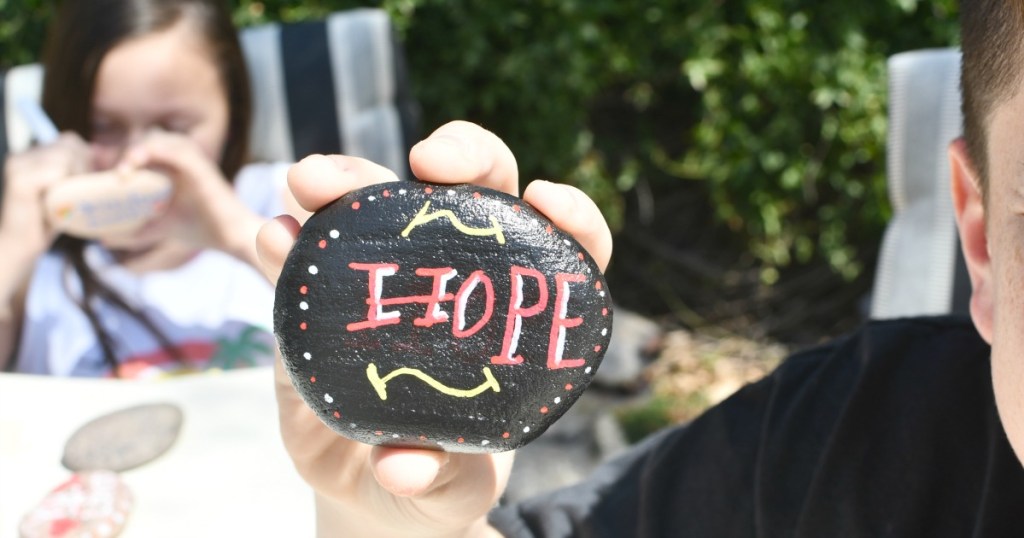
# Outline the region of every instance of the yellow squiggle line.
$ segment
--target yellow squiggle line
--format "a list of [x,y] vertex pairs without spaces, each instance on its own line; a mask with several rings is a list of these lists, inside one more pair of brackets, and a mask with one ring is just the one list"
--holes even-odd
[[418,213],[401,233],[401,237],[408,237],[411,230],[420,225],[425,224],[440,218],[448,218],[452,225],[460,231],[468,235],[475,236],[483,236],[494,235],[499,244],[505,244],[505,239],[500,224],[494,216],[487,216],[492,226],[489,228],[471,228],[462,223],[456,215],[450,210],[442,210],[427,214],[430,205],[430,201],[426,201],[424,205]]
[[421,380],[440,392],[451,396],[467,398],[476,396],[490,389],[496,392],[500,392],[500,386],[488,367],[483,367],[483,373],[486,380],[480,385],[472,389],[456,389],[445,385],[418,369],[404,367],[393,371],[382,378],[379,376],[376,364],[370,363],[367,368],[367,376],[381,400],[387,400],[387,393],[386,386],[389,381],[396,377],[403,375],[411,375]]

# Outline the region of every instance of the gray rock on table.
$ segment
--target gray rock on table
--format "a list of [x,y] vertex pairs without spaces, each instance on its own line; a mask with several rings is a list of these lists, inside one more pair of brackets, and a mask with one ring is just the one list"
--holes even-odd
[[65,445],[62,462],[65,467],[72,471],[105,470],[119,472],[135,468],[150,462],[166,452],[173,445],[179,434],[183,419],[182,411],[178,406],[166,403],[157,403],[136,406],[112,412],[89,421],[73,433]]

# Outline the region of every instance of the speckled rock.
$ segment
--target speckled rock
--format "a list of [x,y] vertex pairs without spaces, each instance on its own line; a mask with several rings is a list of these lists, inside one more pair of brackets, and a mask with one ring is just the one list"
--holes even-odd
[[119,535],[125,525],[134,502],[132,493],[117,473],[107,470],[77,472],[49,493],[31,510],[23,516],[18,528],[19,535],[23,538],[63,538],[78,537],[111,538]]
[[364,443],[437,448],[461,452],[495,452],[513,449],[537,437],[570,407],[590,382],[609,343],[612,325],[611,298],[598,266],[575,240],[517,197],[472,185],[446,186],[417,182],[401,182],[373,186],[354,191],[316,213],[304,226],[278,281],[275,309],[275,330],[293,385],[324,423],[340,434]]

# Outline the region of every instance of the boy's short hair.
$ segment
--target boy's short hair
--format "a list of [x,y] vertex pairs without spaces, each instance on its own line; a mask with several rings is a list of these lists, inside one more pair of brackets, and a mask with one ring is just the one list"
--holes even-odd
[[993,112],[996,108],[1016,95],[1021,88],[1021,78],[1024,73],[1024,3],[1020,0],[961,0],[961,36],[962,62],[961,73],[962,111],[964,120],[963,135],[982,191],[986,192],[988,168],[987,149],[987,129]]

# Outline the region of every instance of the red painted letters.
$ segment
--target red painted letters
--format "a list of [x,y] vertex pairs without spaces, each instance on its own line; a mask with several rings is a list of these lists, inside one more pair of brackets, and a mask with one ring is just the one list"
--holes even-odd
[[[543,274],[536,270],[513,265],[510,270],[511,286],[511,292],[501,355],[491,357],[491,364],[519,364],[523,362],[523,357],[515,354],[521,332],[522,318],[537,315],[546,307],[548,294],[546,280]],[[539,296],[537,301],[532,307],[522,308],[523,295],[522,291],[524,275],[536,279],[539,290]]]
[[580,274],[574,274],[556,273],[555,278],[555,285],[556,289],[554,311],[551,328],[548,350],[547,367],[553,369],[583,366],[585,360],[580,358],[572,359],[563,359],[566,329],[583,324],[583,319],[578,317],[567,318],[566,313],[570,292],[568,283],[585,281],[585,277]]
[[[384,277],[395,275],[400,268],[396,263],[349,263],[351,269],[367,272],[368,280],[367,315],[365,320],[346,324],[347,331],[372,329],[400,323],[401,312],[397,310],[384,311],[384,307],[416,303],[426,305],[423,316],[413,319],[413,325],[420,327],[430,327],[436,324],[452,321],[452,335],[458,338],[467,338],[479,332],[493,317],[495,293],[491,278],[481,270],[473,271],[454,294],[446,291],[448,283],[457,276],[457,271],[449,267],[415,269],[416,275],[433,279],[430,294],[382,298]],[[548,306],[548,285],[545,276],[537,270],[513,265],[510,269],[510,296],[500,354],[491,357],[490,363],[500,365],[522,364],[524,357],[516,353],[521,335],[523,319],[541,314]],[[572,368],[584,365],[585,358],[564,358],[567,329],[583,324],[583,318],[567,316],[571,283],[586,282],[586,277],[581,274],[556,273],[554,280],[555,289],[546,361],[548,369]],[[484,310],[479,319],[467,328],[467,305],[479,287],[483,291]],[[524,307],[524,278],[533,278],[537,287],[537,299],[534,304]],[[454,302],[451,316],[441,308],[441,302]]]
[[398,268],[398,264],[366,264],[353,262],[348,265],[351,269],[368,271],[369,289],[369,296],[366,302],[369,307],[366,321],[347,324],[347,330],[352,331],[377,327],[399,323],[400,311],[383,312],[381,298],[383,283],[383,277],[395,274]]
[[[456,295],[454,311],[453,330],[454,336],[461,338],[468,337],[480,330],[489,320],[493,313],[494,295],[492,280],[481,270],[477,270],[463,283]],[[482,283],[485,295],[485,311],[479,320],[468,330],[464,330],[466,305],[470,296],[478,284]]]
[[440,310],[440,302],[452,300],[453,296],[451,293],[445,293],[445,288],[448,280],[456,276],[457,272],[453,268],[418,268],[415,273],[420,276],[433,276],[434,278],[432,293],[426,301],[426,312],[423,317],[415,319],[413,323],[417,326],[424,326],[429,327],[436,323],[444,322],[448,320],[448,314]]

